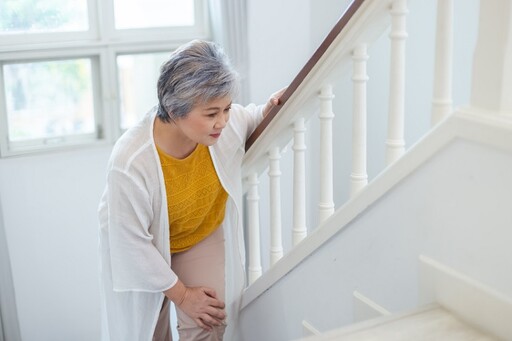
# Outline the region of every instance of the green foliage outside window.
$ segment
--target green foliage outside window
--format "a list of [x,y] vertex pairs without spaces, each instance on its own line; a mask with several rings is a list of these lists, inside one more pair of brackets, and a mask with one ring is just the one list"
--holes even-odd
[[2,0],[0,3],[0,31],[5,32],[31,32],[66,31],[87,30],[87,20],[86,1],[78,0]]

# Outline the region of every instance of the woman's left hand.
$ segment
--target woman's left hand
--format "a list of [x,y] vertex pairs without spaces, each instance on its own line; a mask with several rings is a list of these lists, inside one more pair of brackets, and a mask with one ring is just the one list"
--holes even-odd
[[286,87],[272,94],[269,99],[264,108],[263,113],[263,117],[267,116],[271,109],[275,106],[282,104],[280,100],[280,98],[283,94],[287,88],[288,87]]

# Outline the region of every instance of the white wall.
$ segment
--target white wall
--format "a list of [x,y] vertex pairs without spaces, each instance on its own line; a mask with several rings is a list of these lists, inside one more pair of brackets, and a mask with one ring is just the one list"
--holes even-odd
[[256,103],[263,103],[269,98],[270,94],[288,85],[308,59],[311,52],[309,41],[310,37],[309,6],[309,0],[279,0],[275,1],[267,0],[260,1],[254,0],[248,0],[248,30],[249,52],[249,70],[250,100]]
[[97,207],[104,184],[106,164],[110,150],[109,146],[0,160],[0,191],[6,238],[8,244],[22,340],[54,341],[61,340],[99,340],[99,291],[97,263]]

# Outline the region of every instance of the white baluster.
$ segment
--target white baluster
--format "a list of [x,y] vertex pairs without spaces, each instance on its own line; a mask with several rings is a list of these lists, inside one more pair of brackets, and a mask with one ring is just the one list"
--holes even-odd
[[334,213],[333,190],[333,169],[332,134],[332,121],[334,117],[332,109],[332,101],[334,97],[331,85],[326,85],[322,87],[319,97],[320,101],[320,110],[319,114],[320,124],[320,189],[319,215],[320,223]]
[[261,276],[262,273],[260,247],[260,235],[259,212],[259,202],[258,185],[259,183],[257,173],[253,173],[248,176],[248,182],[249,188],[247,196],[248,206],[249,253],[249,266],[248,268],[249,284],[252,284],[255,280]]
[[300,118],[295,121],[294,128],[294,142],[292,148],[294,152],[293,185],[293,233],[292,237],[294,246],[296,245],[307,236],[306,215],[306,183],[305,160],[305,152],[306,148],[305,139],[305,131],[306,131],[304,118]]
[[407,37],[406,26],[406,15],[407,13],[406,0],[394,0],[390,11],[391,17],[391,31],[389,36],[391,41],[390,89],[389,106],[388,129],[388,134],[386,142],[386,164],[388,165],[401,157],[405,150],[404,133],[404,110],[405,88],[405,41]]
[[480,5],[478,36],[474,56],[470,106],[479,111],[511,116],[512,112],[512,0],[497,1],[481,0]]
[[271,239],[270,257],[271,265],[274,265],[283,255],[282,237],[281,218],[281,199],[280,178],[281,174],[280,167],[280,161],[281,155],[278,147],[272,147],[269,152],[269,168],[268,172],[270,191],[270,217]]
[[449,115],[452,111],[452,70],[453,48],[453,0],[438,0],[437,6],[436,40],[435,57],[434,82],[431,121],[433,126]]
[[351,187],[351,197],[368,184],[367,167],[367,145],[366,141],[367,137],[367,93],[366,84],[368,80],[366,69],[366,62],[368,59],[366,44],[361,44],[354,49],[352,57],[353,59],[353,85],[354,89],[353,94],[352,150],[352,160]]

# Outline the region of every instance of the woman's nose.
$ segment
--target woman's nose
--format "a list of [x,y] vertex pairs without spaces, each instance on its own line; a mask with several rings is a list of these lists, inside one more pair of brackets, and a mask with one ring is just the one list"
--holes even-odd
[[216,122],[215,127],[221,129],[223,129],[226,125],[229,118],[230,117],[226,114],[222,114],[224,115],[219,115],[219,117]]

